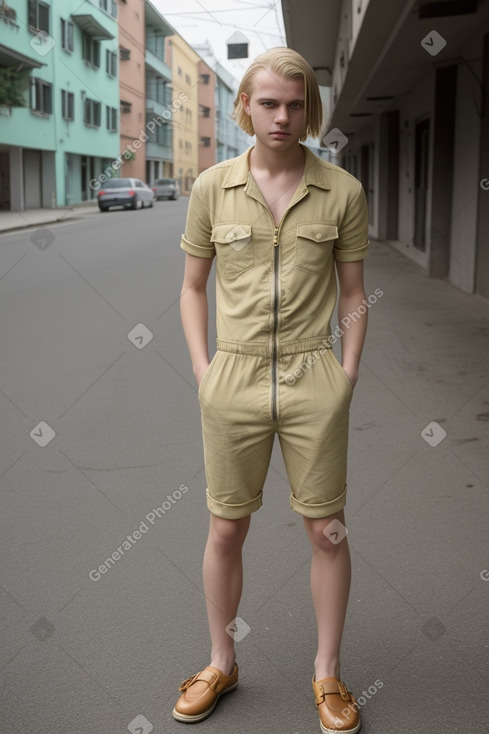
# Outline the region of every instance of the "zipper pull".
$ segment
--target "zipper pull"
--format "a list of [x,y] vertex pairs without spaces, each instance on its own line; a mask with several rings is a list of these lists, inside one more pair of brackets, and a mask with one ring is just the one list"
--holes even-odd
[[274,238],[273,242],[274,248],[276,245],[277,247],[279,243],[278,240],[278,236],[279,232],[278,228],[275,228],[274,233]]

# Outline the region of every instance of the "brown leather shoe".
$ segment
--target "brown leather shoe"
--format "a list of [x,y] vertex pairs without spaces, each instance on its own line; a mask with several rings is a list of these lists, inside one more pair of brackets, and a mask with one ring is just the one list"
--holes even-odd
[[325,678],[317,682],[313,675],[312,684],[316,699],[316,703],[320,718],[320,724],[323,734],[356,734],[361,728],[358,706],[352,694],[340,680],[334,677]]
[[212,666],[208,666],[203,670],[195,675],[183,681],[179,688],[182,693],[173,710],[172,714],[175,719],[187,723],[196,723],[201,721],[211,714],[216,706],[219,699],[222,695],[236,689],[238,682],[238,666],[235,662],[232,674],[228,676],[218,669]]

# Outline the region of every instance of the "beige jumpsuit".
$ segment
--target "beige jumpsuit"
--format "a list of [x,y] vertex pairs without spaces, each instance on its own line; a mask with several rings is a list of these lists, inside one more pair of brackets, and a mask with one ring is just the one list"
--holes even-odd
[[249,150],[237,158],[219,164],[202,173],[193,186],[181,248],[191,255],[216,259],[217,350],[199,386],[207,487],[207,506],[212,513],[231,520],[244,517],[261,507],[264,484],[269,465],[274,436],[278,435],[291,490],[290,507],[306,517],[321,518],[339,511],[345,505],[349,410],[353,390],[349,378],[334,354],[330,323],[336,300],[337,288],[334,261],[349,262],[363,259],[368,253],[368,219],[364,191],[358,180],[344,170],[319,158],[305,147],[305,172],[278,228],[249,169]]

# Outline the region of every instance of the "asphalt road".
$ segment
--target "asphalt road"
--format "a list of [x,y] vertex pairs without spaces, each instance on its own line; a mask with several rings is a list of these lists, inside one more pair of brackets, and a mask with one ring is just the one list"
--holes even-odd
[[[196,388],[180,323],[179,300],[184,255],[178,246],[188,200],[158,203],[152,210],[89,215],[75,221],[0,237],[1,421],[0,497],[2,734],[173,734],[185,728],[170,717],[180,682],[208,663],[209,646],[201,578],[201,563],[208,519]],[[343,676],[360,702],[365,734],[416,734],[431,728],[456,734],[487,731],[489,559],[487,541],[489,447],[489,305],[425,275],[386,245],[375,243],[366,262],[367,293],[380,287],[385,295],[371,310],[369,336],[352,405],[348,517],[354,574],[343,649]],[[303,734],[320,731],[311,686],[315,648],[315,623],[309,588],[309,548],[300,519],[288,506],[289,491],[280,455],[275,449],[266,487],[264,507],[254,516],[245,551],[245,591],[240,611],[248,633],[238,645],[240,685],[198,729],[203,733]]]

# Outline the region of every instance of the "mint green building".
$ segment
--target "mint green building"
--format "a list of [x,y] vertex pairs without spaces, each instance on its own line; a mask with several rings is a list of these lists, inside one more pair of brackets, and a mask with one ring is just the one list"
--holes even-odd
[[95,197],[94,189],[89,184],[119,156],[119,100],[117,3],[112,0],[9,0],[0,6],[0,75],[8,69],[28,76],[28,85],[24,92],[26,107],[0,106],[0,208],[21,211],[28,208],[72,205]]

